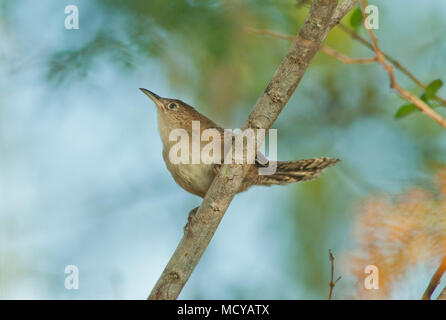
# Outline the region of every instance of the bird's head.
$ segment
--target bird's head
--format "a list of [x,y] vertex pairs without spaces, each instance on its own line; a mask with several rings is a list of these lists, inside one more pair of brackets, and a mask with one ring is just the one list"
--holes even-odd
[[146,89],[140,88],[140,90],[152,100],[157,108],[158,118],[158,126],[163,140],[168,138],[171,131],[180,128],[185,130],[190,133],[192,132],[192,125],[193,121],[200,121],[201,130],[208,128],[218,128],[218,126],[212,121],[201,114],[191,106],[180,100],[161,97],[154,93]]
[[175,122],[181,121],[190,116],[194,113],[195,109],[182,101],[177,99],[164,98],[144,88],[140,88],[141,91],[151,99],[154,103],[156,107],[158,112],[158,116],[163,119],[168,121]]

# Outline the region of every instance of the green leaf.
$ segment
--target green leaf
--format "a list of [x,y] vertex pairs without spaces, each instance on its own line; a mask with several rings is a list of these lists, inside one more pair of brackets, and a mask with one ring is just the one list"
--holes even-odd
[[430,102],[426,93],[427,92],[423,93],[424,94],[420,95],[420,99],[432,108],[436,107],[438,105],[435,105],[431,102]]
[[395,118],[398,119],[402,118],[414,112],[419,111],[419,109],[413,104],[406,104],[402,106],[401,106],[395,115]]
[[428,101],[429,100],[433,99],[436,95],[438,91],[443,85],[443,81],[441,79],[437,79],[433,81],[427,86],[427,87],[425,91],[425,97]]
[[351,27],[356,29],[357,28],[361,25],[363,17],[362,12],[360,9],[360,8],[357,7],[353,12],[350,18],[350,23]]

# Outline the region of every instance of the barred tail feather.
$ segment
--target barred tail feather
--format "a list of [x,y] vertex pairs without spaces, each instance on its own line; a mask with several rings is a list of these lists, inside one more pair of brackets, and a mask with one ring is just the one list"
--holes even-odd
[[318,158],[294,161],[277,161],[277,168],[275,173],[271,175],[263,175],[259,176],[258,185],[283,185],[295,182],[305,181],[317,178],[324,169],[335,164],[340,161],[339,159],[322,157]]

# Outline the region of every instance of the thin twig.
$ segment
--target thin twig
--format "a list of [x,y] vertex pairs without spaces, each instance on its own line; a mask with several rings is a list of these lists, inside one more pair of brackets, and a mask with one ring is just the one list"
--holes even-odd
[[[230,164],[224,164],[218,171],[208,191],[191,224],[192,233],[185,233],[178,246],[147,299],[176,299],[198,263],[217,229],[219,224],[235,194],[239,191],[246,172],[246,165]],[[279,66],[268,85],[255,104],[253,109],[244,124],[243,129],[250,128],[269,130],[302,79],[311,61],[316,54],[329,31],[329,26],[339,0],[314,0],[309,13],[298,35],[294,38],[291,47]],[[343,0],[349,2],[353,0]]]
[[[381,50],[382,53],[387,60],[391,63],[399,70],[409,78],[417,85],[422,89],[426,89],[427,85],[422,82],[405,67],[399,62],[385,52]],[[362,37],[356,32],[342,23],[337,26],[343,31],[350,35],[351,37],[359,42],[374,52],[374,48],[372,44]],[[437,95],[433,98],[442,104],[442,105],[446,106],[446,100]]]
[[446,300],[446,287],[444,287],[444,288],[441,292],[437,299],[438,300]]
[[376,57],[368,58],[351,58],[343,54],[328,46],[324,45],[321,47],[321,51],[326,54],[340,61],[345,64],[368,64],[377,62],[377,58]]
[[[446,128],[446,120],[439,114],[432,109],[429,105],[412,93],[402,88],[397,82],[394,73],[393,67],[388,64],[383,53],[380,49],[378,45],[378,40],[371,29],[366,28],[369,35],[372,41],[373,47],[376,57],[378,61],[388,73],[390,80],[390,87],[396,90],[402,98],[411,102],[425,114],[441,125],[442,127]],[[364,16],[364,9],[367,5],[367,0],[360,0]]]
[[[403,66],[396,60],[387,54],[388,53],[383,52],[384,55],[387,60],[393,64],[393,65],[407,76],[415,83],[422,88],[424,89],[428,86],[425,85],[411,73],[408,69]],[[341,23],[340,22],[339,27],[342,31],[343,31],[349,34],[352,38],[356,40],[374,52],[374,48],[372,44],[365,39],[352,29]]]
[[[376,57],[372,58],[368,58],[358,59],[351,58],[345,55],[326,45],[321,45],[320,51],[336,59],[345,64],[368,64],[372,63],[377,62]],[[245,30],[251,33],[269,36],[275,38],[287,40],[292,40],[294,37],[290,35],[287,35],[272,31],[268,30],[257,29],[249,27]]]
[[271,37],[286,40],[290,40],[291,42],[294,38],[294,36],[292,35],[283,34],[278,32],[268,30],[264,29],[258,29],[250,27],[246,27],[245,30],[250,33],[255,34],[270,36]]
[[[411,102],[416,106],[424,113],[440,124],[442,126],[446,128],[446,120],[423,101],[412,93],[402,88],[396,81],[393,69],[385,60],[386,55],[381,51],[377,45],[377,39],[369,29],[368,32],[371,33],[371,37],[373,41],[373,45],[362,38],[360,38],[366,45],[371,47],[374,51],[376,56],[374,58],[354,59],[346,56],[327,46],[322,45],[320,50],[326,54],[333,57],[346,64],[364,64],[378,62],[382,65],[389,74],[391,82],[391,88],[395,89],[403,98]],[[262,30],[251,28],[247,28],[247,31],[252,33],[265,35],[276,38],[290,40],[290,36],[276,32],[267,30]],[[411,75],[406,69],[401,69],[406,71]]]
[[[326,54],[345,64],[368,64],[378,62],[377,58],[365,58],[359,59],[351,58],[326,45],[321,45],[321,51]],[[381,50],[382,53],[386,59],[422,89],[426,89],[428,87],[411,73],[411,72],[395,59]],[[275,38],[286,40],[292,40],[293,36],[276,32],[274,31],[257,29],[249,27],[245,30],[254,34],[266,35]],[[348,27],[341,23],[339,23],[339,28],[350,35],[354,39],[373,51],[374,51],[374,46],[360,35]],[[446,107],[446,100],[436,95],[432,97]]]
[[[446,256],[444,256],[441,261],[440,265],[432,277],[429,284],[422,297],[422,300],[431,300],[432,295],[434,291],[438,285],[443,275],[446,271]],[[442,297],[446,297],[446,287],[442,292],[438,298]]]
[[331,249],[329,249],[329,258],[331,265],[331,273],[329,287],[330,287],[328,300],[332,300],[333,292],[334,288],[337,283],[341,278],[341,276],[338,277],[334,282],[333,278],[334,280],[334,256],[332,253]]

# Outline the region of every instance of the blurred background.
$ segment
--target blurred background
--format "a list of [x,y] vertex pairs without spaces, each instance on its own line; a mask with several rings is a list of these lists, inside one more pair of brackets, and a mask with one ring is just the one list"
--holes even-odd
[[[297,34],[312,1],[280,0],[188,0],[112,1],[0,0],[0,253],[0,299],[143,299],[148,295],[181,238],[189,210],[199,205],[202,200],[177,186],[163,163],[153,103],[137,89],[143,86],[165,97],[178,98],[192,105],[225,128],[240,128],[289,47],[289,42],[248,32],[247,28],[266,29],[287,34]],[[319,52],[274,127],[278,130],[278,159],[287,160],[324,156],[341,158],[342,162],[314,181],[282,187],[255,187],[235,197],[204,256],[179,297],[183,299],[328,299],[330,272],[328,248],[335,252],[335,276],[343,275],[334,290],[334,299],[419,299],[435,270],[446,244],[446,176],[442,170],[446,162],[446,130],[418,112],[397,120],[393,115],[404,102],[389,86],[388,76],[379,65],[346,65]],[[375,31],[382,49],[403,64],[425,84],[446,76],[446,1],[378,0],[368,2],[379,7],[380,29]],[[371,52],[337,27],[324,42],[350,57],[372,57]],[[364,289],[365,266],[376,265],[380,271],[380,291]],[[76,265],[79,270],[79,290],[67,290],[64,285],[66,265]],[[66,30],[64,25],[66,5],[79,7],[79,30]],[[399,72],[397,78],[402,86],[418,95],[424,92]],[[446,89],[439,89],[438,94],[445,98]],[[358,28],[359,34],[367,38],[365,31]],[[350,15],[343,22],[350,25]],[[446,116],[443,108],[435,109]]]

